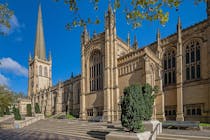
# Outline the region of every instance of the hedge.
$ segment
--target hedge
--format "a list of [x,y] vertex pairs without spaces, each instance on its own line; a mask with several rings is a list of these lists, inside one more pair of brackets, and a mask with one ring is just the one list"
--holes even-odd
[[121,116],[121,120],[122,126],[126,128],[128,131],[133,132],[140,132],[144,131],[144,129],[142,121],[145,120],[150,120],[152,115],[153,110],[154,96],[153,94],[152,94],[154,90],[149,84],[146,84],[142,86],[140,85],[132,85],[124,89],[124,96],[122,97],[121,104],[121,112],[122,110]]
[[32,115],[32,111],[31,104],[27,104],[27,116],[31,117]]
[[10,115],[11,114],[9,108],[10,107],[6,107],[6,112],[5,113],[6,115]]
[[0,117],[3,117],[4,115],[3,109],[0,107]]
[[18,108],[15,108],[14,111],[14,116],[15,120],[21,120],[21,116]]
[[41,113],[39,106],[39,104],[37,103],[35,103],[35,113]]

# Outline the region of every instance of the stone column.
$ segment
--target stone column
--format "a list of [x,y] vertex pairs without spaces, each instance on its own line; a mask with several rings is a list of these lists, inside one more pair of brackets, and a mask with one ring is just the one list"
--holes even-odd
[[176,120],[179,121],[184,121],[183,108],[183,50],[182,45],[181,24],[180,17],[178,20],[177,31],[177,35],[178,33],[177,38],[178,42],[177,43],[177,55],[176,59],[177,57],[176,64],[176,78],[177,84],[176,82],[177,86],[177,113]]
[[86,108],[85,93],[87,92],[86,83],[87,74],[84,72],[87,71],[85,60],[85,55],[84,53],[85,49],[85,45],[88,41],[89,39],[88,35],[89,36],[85,25],[84,30],[81,37],[81,65],[82,69],[81,76],[81,81],[80,88],[81,86],[80,101],[80,119],[82,120],[86,120],[86,116],[87,112],[86,113]]
[[63,108],[62,101],[62,89],[61,82],[59,82],[58,87],[57,91],[58,89],[57,96],[56,109],[56,113],[58,113],[62,112],[62,106]]
[[46,113],[46,115],[52,115],[52,92],[50,91],[46,94],[48,94],[47,99]]

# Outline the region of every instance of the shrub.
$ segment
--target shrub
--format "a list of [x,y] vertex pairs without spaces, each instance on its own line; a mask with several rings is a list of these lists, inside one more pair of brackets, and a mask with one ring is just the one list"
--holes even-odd
[[9,109],[10,108],[6,107],[6,113],[4,114],[9,115],[11,114]]
[[14,116],[15,120],[21,120],[21,116],[18,108],[15,108],[14,111]]
[[122,97],[121,104],[121,112],[122,110],[121,116],[121,120],[122,126],[128,129],[128,131],[133,132],[140,132],[144,131],[144,128],[142,122],[144,120],[148,120],[151,118],[153,110],[154,96],[152,94],[154,90],[149,84],[146,84],[142,86],[138,85],[132,85],[124,89],[124,96]]
[[66,117],[67,119],[72,120],[76,118],[72,115],[70,114],[67,114]]
[[141,91],[142,91],[140,86],[134,85],[132,85],[124,89],[124,97],[122,98],[121,107],[122,111],[121,116],[121,120],[122,126],[128,129],[128,131],[135,132],[141,132],[144,130],[142,122],[143,119],[142,119],[144,112],[143,112],[144,110],[140,108],[143,108],[143,106],[140,106],[139,103],[141,102],[142,98],[139,98],[141,97],[137,95],[142,95]]
[[35,103],[35,113],[41,113],[39,106],[39,104],[37,103]]
[[155,96],[153,95],[153,91],[156,92],[158,92],[154,90],[156,90],[155,88],[157,87],[153,88],[152,87],[152,86],[148,84],[146,84],[142,87],[142,91],[144,99],[145,115],[144,121],[145,120],[150,120],[152,116],[153,111],[153,107]]
[[0,117],[3,117],[4,115],[3,109],[0,107]]
[[15,111],[15,105],[13,105],[12,109],[12,113],[16,112]]
[[31,117],[32,115],[32,111],[31,104],[27,104],[27,116]]

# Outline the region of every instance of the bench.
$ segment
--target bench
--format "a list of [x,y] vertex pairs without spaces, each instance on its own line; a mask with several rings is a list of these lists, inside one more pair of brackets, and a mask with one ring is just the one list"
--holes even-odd
[[101,116],[95,116],[97,117],[93,117],[87,120],[90,122],[103,122],[103,117]]
[[162,123],[162,127],[165,128],[176,128],[180,129],[180,128],[184,129],[189,128],[195,128],[200,129],[199,124],[201,123],[198,121],[165,121]]

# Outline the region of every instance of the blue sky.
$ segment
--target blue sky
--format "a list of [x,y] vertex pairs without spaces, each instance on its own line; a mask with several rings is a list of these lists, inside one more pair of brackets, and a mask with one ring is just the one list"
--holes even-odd
[[[41,1],[43,17],[44,31],[47,54],[50,50],[52,53],[53,64],[52,69],[53,84],[56,84],[59,80],[64,81],[70,77],[72,72],[76,75],[80,73],[81,68],[80,61],[80,36],[82,29],[80,28],[76,28],[68,32],[65,28],[65,24],[72,19],[67,6],[63,4],[63,2],[56,3],[51,0],[4,0],[0,2],[6,2],[9,4],[9,8],[15,11],[14,17],[11,19],[12,27],[8,32],[8,36],[0,36],[0,60],[2,64],[0,67],[0,84],[7,84],[13,91],[27,93],[28,80],[27,76],[28,62],[28,58],[29,52],[34,53],[34,44],[37,20],[38,8],[38,1]],[[136,33],[140,48],[155,41],[157,28],[160,28],[161,38],[165,37],[176,32],[177,17],[181,16],[182,27],[185,28],[206,19],[206,7],[205,3],[201,3],[198,5],[194,5],[192,0],[185,0],[180,7],[178,12],[173,9],[169,9],[170,15],[168,23],[164,26],[157,22],[144,21],[142,26],[135,30],[129,25],[127,23],[124,16],[120,11],[117,11],[117,35],[126,41],[128,31],[131,35],[131,44],[133,41],[133,37]],[[107,1],[102,1],[101,5],[99,5],[100,11],[97,12],[97,16],[101,19],[101,25],[89,25],[88,30],[92,36],[94,29],[98,33],[103,31],[104,27],[104,13],[108,5]],[[88,9],[88,7],[85,2],[80,4],[82,16],[86,16],[91,15],[91,17],[95,16],[96,14]]]

